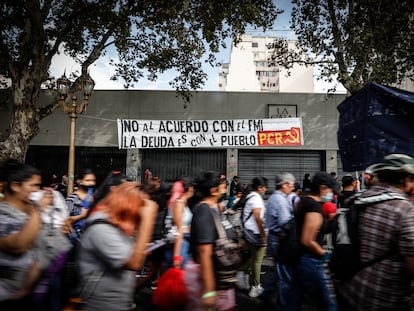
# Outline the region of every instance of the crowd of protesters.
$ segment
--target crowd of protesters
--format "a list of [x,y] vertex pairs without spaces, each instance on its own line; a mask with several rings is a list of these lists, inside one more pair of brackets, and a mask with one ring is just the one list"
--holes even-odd
[[[158,299],[151,302],[151,309],[190,310],[237,310],[236,290],[244,291],[250,298],[262,300],[268,310],[300,310],[304,304],[311,304],[318,310],[409,310],[413,307],[411,280],[414,273],[414,207],[411,199],[414,183],[414,159],[406,155],[395,154],[385,157],[383,161],[367,167],[361,180],[345,174],[339,181],[335,174],[324,172],[305,175],[301,185],[290,172],[282,172],[274,177],[275,189],[266,201],[263,197],[268,189],[268,180],[261,176],[254,177],[247,186],[241,185],[237,175],[229,183],[224,175],[216,172],[204,172],[197,176],[182,176],[173,181],[159,180],[148,168],[143,183],[132,182],[121,171],[112,171],[97,188],[95,173],[87,168],[76,177],[76,191],[67,194],[66,177],[51,187],[42,187],[41,172],[37,169],[13,160],[2,162],[0,169],[0,310],[61,311],[75,298],[82,310],[136,310],[134,295],[145,286],[157,292],[167,271],[177,271],[176,278],[185,276],[185,300],[165,294],[162,303]],[[326,266],[330,259],[332,242],[329,238],[337,212],[357,193],[362,199],[391,193],[401,195],[406,199],[379,201],[368,206],[360,220],[360,261],[367,262],[382,258],[362,268],[351,279],[337,281]],[[219,235],[218,222],[230,240],[238,239],[228,220],[239,212],[242,231],[247,231],[244,236],[246,259],[238,269],[226,269],[217,264],[215,248]],[[281,234],[294,218],[301,251],[294,262],[281,262],[278,253]],[[262,284],[262,265],[265,256],[273,261],[274,273]],[[231,191],[226,203],[227,188]]]

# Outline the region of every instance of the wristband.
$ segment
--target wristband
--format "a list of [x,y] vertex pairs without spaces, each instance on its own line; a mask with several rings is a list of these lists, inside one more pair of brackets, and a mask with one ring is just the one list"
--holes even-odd
[[181,263],[182,260],[182,256],[173,256],[173,261],[180,261]]
[[209,291],[211,292],[204,293],[201,298],[202,299],[206,299],[208,298],[217,296],[217,292],[215,291]]

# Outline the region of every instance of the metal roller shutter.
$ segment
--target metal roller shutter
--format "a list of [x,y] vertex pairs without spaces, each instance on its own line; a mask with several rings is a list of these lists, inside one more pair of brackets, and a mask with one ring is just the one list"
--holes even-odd
[[275,186],[275,176],[280,173],[285,172],[292,173],[301,184],[305,173],[309,173],[312,174],[323,169],[324,165],[323,160],[324,159],[322,151],[296,151],[268,150],[239,150],[238,167],[238,174],[242,184],[249,184],[252,179],[257,176],[263,176],[269,179],[269,190],[273,190]]
[[226,172],[226,149],[212,150],[207,150],[177,149],[141,149],[142,163],[142,170],[144,171],[147,167],[151,168],[152,173],[163,180],[174,180],[181,175],[196,176],[202,171],[214,171],[225,174]]

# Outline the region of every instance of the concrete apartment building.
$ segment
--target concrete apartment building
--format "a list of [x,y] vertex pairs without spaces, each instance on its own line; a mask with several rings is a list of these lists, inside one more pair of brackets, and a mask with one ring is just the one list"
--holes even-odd
[[[222,64],[219,73],[219,90],[224,91],[272,92],[301,93],[314,93],[314,74],[312,66],[307,67],[296,64],[288,71],[284,68],[276,66],[269,66],[269,61],[272,51],[267,48],[268,44],[272,43],[275,37],[243,35],[242,40],[236,45],[232,45],[230,57],[230,62]],[[292,50],[295,46],[295,41],[288,41],[288,47]]]

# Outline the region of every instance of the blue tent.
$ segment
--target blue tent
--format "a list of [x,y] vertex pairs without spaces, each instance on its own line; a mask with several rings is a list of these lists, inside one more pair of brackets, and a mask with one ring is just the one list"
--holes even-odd
[[367,83],[360,91],[343,101],[337,108],[340,114],[339,119],[339,125],[337,134],[339,149],[344,171],[349,172],[364,170],[367,166],[382,161],[385,155],[392,153],[403,153],[414,156],[414,93],[373,83]]

